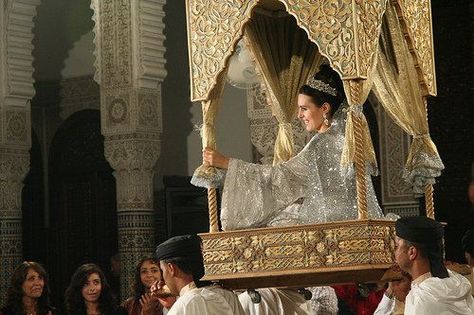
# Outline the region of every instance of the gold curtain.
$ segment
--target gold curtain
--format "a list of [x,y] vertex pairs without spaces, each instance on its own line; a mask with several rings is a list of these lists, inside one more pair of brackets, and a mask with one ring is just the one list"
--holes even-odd
[[288,15],[278,16],[270,11],[264,11],[260,9],[253,14],[251,21],[246,28],[247,41],[259,67],[266,87],[268,99],[271,104],[273,113],[279,123],[279,127],[274,152],[274,164],[287,160],[294,155],[293,132],[291,123],[297,112],[297,106],[296,101],[299,88],[306,83],[308,76],[314,74],[316,67],[322,62],[322,56],[318,53],[316,45],[309,41],[305,32],[297,26],[295,19]]
[[[208,147],[216,149],[215,121],[220,103],[222,98],[222,95],[225,84],[225,78],[227,71],[226,69],[219,77],[210,95],[210,99],[202,102],[203,125],[201,127],[201,131],[202,147],[204,148]],[[201,165],[195,170],[193,180],[195,185],[209,188],[216,187],[219,180],[220,172],[217,171],[216,168],[204,165]],[[201,183],[200,180],[204,180]]]
[[[345,135],[344,146],[341,158],[341,165],[346,168],[351,166],[355,162],[356,148],[356,132],[360,133],[358,137],[361,142],[363,163],[365,167],[369,166],[369,170],[372,175],[377,175],[377,163],[372,141],[367,121],[365,116],[363,113],[363,106],[372,87],[373,82],[370,74],[366,80],[343,80],[344,89],[349,107],[349,111],[347,117]],[[355,124],[360,124],[359,129],[355,128]],[[374,62],[372,69],[376,68]],[[369,74],[373,72],[373,70],[369,72]]]
[[391,64],[380,48],[378,55],[378,64],[373,77],[374,82],[373,91],[376,96],[386,111],[402,129],[413,137],[404,172],[404,177],[413,187],[414,192],[418,194],[424,193],[426,185],[434,183],[434,178],[440,175],[444,167],[437,150],[429,134],[429,128],[427,118],[426,98],[422,95],[419,85],[419,81],[413,58],[406,43],[397,15],[393,7],[388,6],[386,13],[388,27],[392,41],[396,65]]

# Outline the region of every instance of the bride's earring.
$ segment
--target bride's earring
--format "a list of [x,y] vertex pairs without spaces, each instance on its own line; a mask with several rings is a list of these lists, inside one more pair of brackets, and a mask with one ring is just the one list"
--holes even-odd
[[329,121],[327,117],[327,115],[325,112],[323,115],[324,120],[324,124],[327,126],[331,125],[330,124]]

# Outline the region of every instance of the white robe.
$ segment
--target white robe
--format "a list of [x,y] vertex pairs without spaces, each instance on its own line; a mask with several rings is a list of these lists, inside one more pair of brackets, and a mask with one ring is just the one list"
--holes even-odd
[[282,314],[295,315],[306,315],[310,314],[310,305],[301,294],[294,290],[281,290],[274,288],[267,288],[265,289],[258,289],[257,291],[261,296],[261,301],[258,303],[253,303],[247,292],[244,292],[239,295],[239,300],[244,310],[247,315],[278,315]]
[[330,287],[313,287],[308,289],[312,292],[312,300],[306,301],[303,296],[294,290],[286,289],[266,288],[257,290],[261,297],[260,303],[253,303],[247,292],[240,294],[239,299],[247,315],[313,315],[319,314],[330,315],[335,315],[338,311],[338,301],[334,289]]
[[[354,172],[347,172],[341,168],[341,156],[344,144],[344,118],[334,121],[331,126],[326,132],[316,134],[297,156],[275,166],[254,164],[235,159],[230,160],[225,179],[221,207],[221,222],[224,230],[231,230],[269,226],[287,226],[303,224],[310,224],[357,219],[357,202],[356,185]],[[367,197],[369,218],[382,218],[382,212],[378,204],[369,173],[367,171]]]
[[233,292],[223,289],[217,286],[209,286],[198,288],[194,287],[194,283],[190,283],[180,291],[180,296],[170,309],[167,315],[245,315],[238,298]]
[[430,277],[420,283],[412,282],[411,290],[406,298],[405,305],[405,315],[446,315],[450,314],[463,315],[474,315],[474,299],[472,295],[472,289],[468,280],[463,276],[448,270],[449,277],[443,279],[435,277]]
[[387,297],[384,293],[383,297],[374,313],[374,315],[403,315],[404,313],[404,303],[399,301],[394,297],[391,298]]

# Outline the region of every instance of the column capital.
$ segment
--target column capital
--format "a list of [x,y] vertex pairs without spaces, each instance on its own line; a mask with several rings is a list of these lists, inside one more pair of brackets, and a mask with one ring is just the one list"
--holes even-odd
[[119,135],[107,136],[106,135],[104,143],[105,157],[115,171],[136,169],[141,170],[152,171],[158,159],[160,152],[160,140],[157,134],[117,134]]
[[119,212],[134,209],[153,209],[153,182],[154,168],[160,152],[160,141],[156,139],[154,134],[149,135],[143,134],[126,134],[106,137],[105,142],[105,156],[114,170],[114,175],[117,182],[117,208]]

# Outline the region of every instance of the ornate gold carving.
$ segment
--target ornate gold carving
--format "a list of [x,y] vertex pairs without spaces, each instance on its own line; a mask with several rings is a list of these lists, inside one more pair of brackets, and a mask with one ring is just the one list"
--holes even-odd
[[212,89],[216,83],[217,78],[224,68],[227,60],[233,52],[235,44],[242,35],[244,23],[249,19],[251,10],[258,2],[254,0],[240,0],[226,1],[204,0],[189,0],[187,9],[188,21],[188,40],[191,75],[191,97],[193,101],[202,100],[207,100]]
[[376,220],[359,220],[342,222],[279,228],[270,228],[224,232],[208,234],[201,234],[203,241],[203,251],[206,271],[205,280],[237,279],[257,275],[261,277],[271,276],[278,272],[285,272],[286,274],[301,273],[311,274],[334,271],[338,268],[370,269],[375,265],[383,265],[388,267],[393,263],[394,241],[394,221]]
[[357,24],[357,31],[358,39],[356,43],[358,51],[358,59],[360,63],[358,70],[360,76],[370,76],[369,71],[373,63],[373,58],[375,58],[382,25],[382,20],[386,7],[386,0],[372,1],[363,1],[357,0],[356,2],[358,7],[357,14],[355,21]]
[[398,15],[402,17],[403,25],[408,34],[409,40],[408,44],[413,47],[413,52],[415,55],[419,66],[421,70],[421,78],[426,85],[427,90],[427,94],[435,96],[437,92],[434,59],[434,53],[432,29],[431,6],[430,0],[394,0],[398,6]]
[[[300,27],[307,31],[309,39],[317,44],[321,54],[327,57],[336,71],[340,73],[343,78],[363,78],[367,77],[376,50],[382,22],[382,17],[385,10],[386,0],[367,1],[351,0],[334,1],[328,0],[280,0],[286,7],[288,12],[295,17]],[[224,68],[226,60],[232,52],[235,43],[242,33],[242,27],[248,21],[251,11],[258,1],[254,0],[247,1],[237,0],[230,1],[190,0],[188,4],[188,20],[190,55],[190,64],[192,76],[191,81],[192,88],[191,97],[193,101],[205,100],[214,86],[218,75]]]

